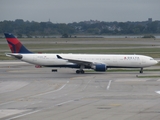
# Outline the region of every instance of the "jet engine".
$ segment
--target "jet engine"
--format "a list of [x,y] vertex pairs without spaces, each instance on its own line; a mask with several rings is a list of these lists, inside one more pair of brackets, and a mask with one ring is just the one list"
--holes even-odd
[[104,64],[96,64],[91,67],[96,71],[105,72],[107,70],[107,66]]

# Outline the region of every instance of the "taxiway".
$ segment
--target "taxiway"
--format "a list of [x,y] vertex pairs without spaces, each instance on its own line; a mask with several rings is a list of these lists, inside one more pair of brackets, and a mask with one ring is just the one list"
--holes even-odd
[[[17,67],[17,64],[9,64],[1,64],[0,69],[0,120],[65,120],[131,120],[160,120],[160,78],[138,78],[135,76],[140,75],[138,71],[130,72],[104,72],[106,73],[89,72],[85,74],[75,74],[75,69],[58,69],[58,72],[54,73],[48,68],[34,68],[34,66],[24,63],[20,63]],[[159,74],[159,72],[149,71],[144,71],[144,75],[152,75]]]

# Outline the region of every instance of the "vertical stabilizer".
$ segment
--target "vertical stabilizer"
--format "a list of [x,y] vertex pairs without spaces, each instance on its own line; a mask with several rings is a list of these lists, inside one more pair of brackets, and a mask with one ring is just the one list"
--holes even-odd
[[5,36],[8,43],[8,45],[12,53],[33,53],[29,51],[26,47],[21,44],[21,43],[13,34],[9,33],[4,33]]

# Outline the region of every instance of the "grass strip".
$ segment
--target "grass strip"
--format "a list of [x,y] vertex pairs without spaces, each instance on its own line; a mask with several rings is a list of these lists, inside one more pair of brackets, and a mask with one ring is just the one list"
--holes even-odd
[[137,74],[137,78],[160,78],[160,76],[159,75],[147,76],[138,76]]

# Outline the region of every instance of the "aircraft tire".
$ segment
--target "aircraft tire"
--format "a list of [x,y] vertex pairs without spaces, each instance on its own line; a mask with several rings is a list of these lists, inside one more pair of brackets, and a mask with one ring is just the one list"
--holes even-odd
[[81,70],[81,74],[84,74],[84,70]]
[[84,74],[85,73],[84,70],[76,70],[76,73],[79,74]]
[[141,68],[140,73],[143,73],[143,68]]
[[80,70],[76,70],[76,73],[79,74],[80,74]]

